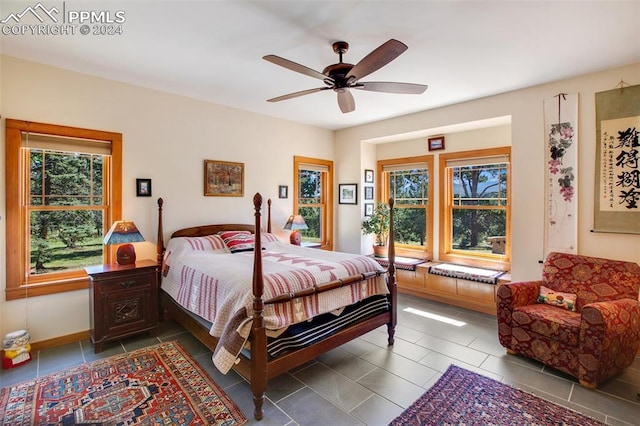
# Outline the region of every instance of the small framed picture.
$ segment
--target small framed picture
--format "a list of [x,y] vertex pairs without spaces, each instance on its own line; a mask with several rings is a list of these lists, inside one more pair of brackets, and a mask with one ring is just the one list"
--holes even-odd
[[288,186],[284,185],[280,185],[279,187],[279,191],[278,191],[280,200],[281,199],[287,199],[288,197]]
[[364,207],[365,207],[364,215],[368,217],[372,216],[373,214],[374,208],[374,204],[372,203],[365,203]]
[[365,183],[373,183],[374,181],[374,172],[373,170],[365,169],[364,180]]
[[428,150],[431,151],[437,150],[441,150],[445,148],[445,140],[444,136],[437,136],[439,137],[434,137],[428,138]]
[[357,184],[339,184],[339,204],[352,204],[357,205]]
[[374,198],[374,190],[373,186],[365,186],[364,189],[364,199],[367,200],[373,200]]
[[235,196],[240,197],[244,196],[244,163],[212,160],[204,160],[204,196]]
[[151,179],[136,179],[136,194],[138,197],[145,196],[143,197],[148,197],[152,196],[152,183]]

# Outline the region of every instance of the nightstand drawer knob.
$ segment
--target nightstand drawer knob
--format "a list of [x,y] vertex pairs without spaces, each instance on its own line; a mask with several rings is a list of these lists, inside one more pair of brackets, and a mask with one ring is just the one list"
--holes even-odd
[[132,287],[137,282],[134,280],[129,280],[131,281],[127,281],[120,283],[120,286],[126,288]]

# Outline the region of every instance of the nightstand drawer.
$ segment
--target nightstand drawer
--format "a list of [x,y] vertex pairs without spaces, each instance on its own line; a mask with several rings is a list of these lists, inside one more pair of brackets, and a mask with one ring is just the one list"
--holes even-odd
[[106,279],[102,280],[98,279],[94,279],[94,282],[100,281],[100,284],[102,288],[102,292],[109,292],[128,291],[135,288],[144,287],[148,289],[153,286],[155,280],[151,274],[146,273],[135,275],[128,275],[116,278]]

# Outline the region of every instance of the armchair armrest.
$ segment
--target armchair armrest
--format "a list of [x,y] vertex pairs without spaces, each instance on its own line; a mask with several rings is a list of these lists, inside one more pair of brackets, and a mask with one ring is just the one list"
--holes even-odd
[[591,303],[583,306],[579,338],[580,352],[579,359],[581,375],[587,382],[597,383],[617,373],[632,363],[640,346],[640,301],[632,299],[621,299],[617,300]]
[[529,305],[536,303],[540,288],[545,282],[538,280],[536,281],[527,281],[505,284],[501,285],[497,293],[499,304],[503,304],[511,310],[515,307]]
[[535,303],[539,292],[540,285],[544,282],[539,280],[537,281],[528,281],[504,284],[499,287],[497,293],[497,307],[498,331],[500,343],[509,351],[515,351],[512,340],[512,313],[515,307],[520,306],[530,305]]

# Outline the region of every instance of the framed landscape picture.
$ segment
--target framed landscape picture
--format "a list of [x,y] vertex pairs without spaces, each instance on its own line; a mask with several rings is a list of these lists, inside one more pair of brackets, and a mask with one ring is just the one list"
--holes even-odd
[[244,196],[244,163],[240,163],[211,160],[204,160],[204,196]]
[[428,138],[428,150],[430,151],[439,150],[443,150],[445,147],[445,140],[444,136],[437,136],[439,137],[434,137]]
[[357,184],[339,184],[339,204],[357,204]]

